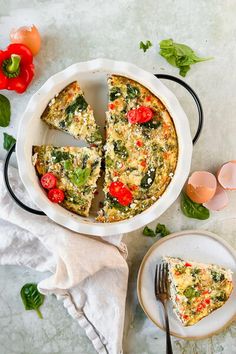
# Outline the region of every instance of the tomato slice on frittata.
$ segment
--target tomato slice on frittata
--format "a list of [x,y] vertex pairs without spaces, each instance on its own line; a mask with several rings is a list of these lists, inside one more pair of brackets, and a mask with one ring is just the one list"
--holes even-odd
[[98,150],[96,148],[76,147],[55,147],[51,145],[45,145],[41,146],[33,146],[33,163],[40,178],[47,173],[51,173],[56,179],[56,188],[64,192],[64,199],[60,205],[69,210],[79,215],[88,216],[95,190],[96,190],[96,183],[100,173],[101,161]]
[[168,263],[170,287],[170,294],[174,307],[174,311],[178,318],[184,326],[188,326],[193,325],[208,315],[213,311],[223,306],[228,299],[233,289],[232,276],[231,270],[221,267],[217,265],[200,263],[187,261],[177,258],[169,257],[165,257],[164,261]]
[[[167,110],[161,101],[148,90],[139,83],[125,77],[112,75],[108,80],[109,92],[109,111],[107,112],[106,133],[107,138],[105,152],[105,188],[104,186],[105,197],[104,208],[99,213],[97,220],[104,222],[111,222],[126,219],[142,212],[154,203],[164,193],[174,174],[178,157],[178,143],[175,128],[172,120]],[[119,182],[123,184],[126,191],[125,197],[116,197],[110,193],[110,185],[115,182]]]
[[90,144],[102,145],[102,137],[99,128],[96,123],[94,118],[93,111],[90,106],[86,101],[82,90],[77,82],[72,82],[50,101],[41,117],[43,121],[44,121],[53,128],[55,128],[67,133],[78,139],[86,140]]

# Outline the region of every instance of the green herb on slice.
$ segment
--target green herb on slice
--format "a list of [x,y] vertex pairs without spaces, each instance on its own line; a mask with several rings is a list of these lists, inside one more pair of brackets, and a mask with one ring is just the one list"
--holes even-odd
[[155,237],[156,235],[155,231],[148,227],[149,226],[144,226],[146,227],[143,229],[143,235],[150,237]]
[[112,101],[113,101],[121,96],[121,91],[119,87],[112,87],[110,91],[109,97],[111,102]]
[[181,209],[184,215],[190,218],[193,218],[201,220],[205,220],[209,218],[210,214],[209,210],[202,205],[194,202],[184,193],[182,193],[181,202]]
[[183,293],[185,296],[186,297],[189,299],[191,299],[195,297],[199,297],[200,296],[200,292],[195,289],[194,287],[190,286],[188,286],[184,291]]
[[170,234],[170,232],[168,228],[163,224],[158,223],[155,230],[156,235],[159,235],[160,237],[164,237]]
[[9,151],[11,147],[15,144],[16,140],[14,137],[4,132],[3,134],[4,136],[3,146],[5,150]]
[[37,288],[37,284],[33,283],[26,283],[22,288],[20,292],[21,298],[23,302],[24,306],[26,310],[34,310],[37,312],[38,316],[38,317],[42,319],[43,317],[39,309],[42,304],[43,304],[45,296],[39,292]]
[[74,171],[69,173],[69,178],[72,183],[78,187],[85,185],[91,173],[91,169],[87,167],[87,168],[82,169],[80,168],[75,169]]
[[2,127],[6,127],[8,126],[10,122],[11,110],[10,102],[7,97],[3,96],[5,95],[0,94],[0,126]]
[[120,158],[125,159],[128,157],[128,152],[126,148],[121,140],[118,140],[113,142],[114,150],[115,154],[119,156]]
[[127,96],[129,99],[133,99],[140,96],[140,91],[138,87],[128,84],[127,85]]
[[211,273],[212,278],[214,282],[220,282],[224,280],[225,278],[225,277],[223,273],[217,272],[212,270]]
[[73,168],[73,164],[71,160],[67,160],[63,162],[64,169],[67,170],[71,170]]
[[152,48],[152,44],[150,40],[147,40],[145,44],[143,41],[140,41],[140,43],[139,48],[143,50],[145,53],[151,46]]
[[53,162],[56,163],[70,159],[71,155],[70,156],[69,152],[62,151],[54,149],[51,154]]
[[140,184],[141,188],[146,189],[150,188],[153,183],[155,179],[156,173],[156,169],[151,167],[143,177]]
[[85,111],[88,106],[88,105],[83,96],[84,95],[78,95],[72,103],[66,108],[65,112],[67,115],[76,113],[74,112],[76,111]]
[[187,45],[174,42],[172,39],[165,39],[167,40],[163,40],[159,43],[160,45],[160,50],[159,54],[167,60],[170,65],[177,67],[180,69],[179,74],[184,77],[185,77],[191,66],[192,65],[198,62],[201,62],[213,59],[212,57],[205,58],[201,58],[197,56],[193,50],[188,46]]

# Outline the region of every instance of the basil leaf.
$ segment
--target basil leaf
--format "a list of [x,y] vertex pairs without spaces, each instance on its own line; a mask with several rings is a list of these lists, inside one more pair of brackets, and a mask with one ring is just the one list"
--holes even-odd
[[150,237],[155,237],[156,235],[157,234],[153,231],[155,230],[153,230],[147,226],[145,226],[145,228],[143,230],[143,235]]
[[201,220],[205,220],[209,218],[210,214],[209,210],[206,208],[201,204],[196,203],[191,200],[186,194],[182,193],[181,202],[181,209],[185,216],[190,217],[188,218],[193,218]]
[[138,87],[133,86],[129,84],[127,84],[127,96],[128,98],[133,99],[139,96],[140,96],[140,91]]
[[113,207],[118,210],[122,212],[126,212],[128,209],[127,207],[122,205],[118,202],[116,198],[113,197],[109,194],[107,194],[106,199],[110,205],[112,207]]
[[88,142],[91,143],[100,143],[102,140],[102,136],[100,131],[99,130],[98,128],[97,130],[92,133],[87,139]]
[[128,157],[128,152],[125,146],[124,146],[122,141],[120,140],[118,140],[113,142],[114,150],[115,154],[119,156],[120,158],[125,159]]
[[172,39],[165,39],[167,40],[162,40],[160,43],[160,50],[159,54],[167,60],[170,65],[177,67],[180,69],[179,74],[184,77],[185,77],[187,73],[190,69],[192,65],[198,62],[200,62],[208,60],[213,59],[212,57],[204,58],[198,57],[195,53],[189,46],[182,44],[174,42]]
[[23,303],[26,310],[34,310],[37,312],[38,316],[38,317],[42,319],[43,317],[39,309],[42,304],[43,304],[45,296],[39,292],[37,288],[37,284],[33,283],[26,283],[22,288],[20,292],[21,298]]
[[112,87],[110,91],[109,97],[111,102],[112,101],[113,101],[121,96],[121,91],[119,87]]
[[160,237],[164,237],[170,234],[170,232],[168,228],[163,224],[158,223],[155,230],[156,236],[158,233]]
[[196,290],[192,286],[188,286],[184,291],[183,293],[185,296],[186,297],[189,299],[191,299],[195,297],[199,297],[200,296],[200,292]]
[[14,137],[4,132],[3,134],[4,136],[3,146],[5,150],[9,151],[11,147],[15,144],[16,140]]
[[85,185],[91,173],[91,169],[90,168],[86,168],[82,169],[80,168],[78,168],[69,174],[69,178],[73,184],[74,184],[79,187]]
[[67,170],[71,170],[73,168],[73,164],[71,160],[67,160],[63,162],[64,169]]
[[62,151],[54,149],[51,154],[53,162],[56,163],[70,159],[71,156],[70,156],[69,152]]
[[144,176],[141,181],[140,186],[145,189],[150,188],[153,183],[155,179],[156,173],[156,169],[152,168],[150,168]]
[[5,95],[0,94],[0,126],[2,127],[6,127],[9,125],[10,121],[11,111],[10,102],[7,97],[3,96]]
[[141,50],[142,48],[145,53],[152,45],[152,44],[150,40],[147,40],[145,44],[143,41],[140,41],[139,49],[140,48]]
[[83,96],[84,95],[78,95],[72,103],[66,108],[65,112],[67,115],[70,114],[74,114],[76,110],[77,111],[84,111],[88,107],[88,103],[85,100]]

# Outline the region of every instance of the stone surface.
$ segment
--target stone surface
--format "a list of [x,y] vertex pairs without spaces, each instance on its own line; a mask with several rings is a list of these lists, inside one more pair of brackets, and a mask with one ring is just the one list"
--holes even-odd
[[[194,148],[192,170],[203,169],[214,171],[222,163],[236,157],[236,121],[234,117],[236,110],[236,101],[234,97],[236,77],[235,63],[236,53],[236,24],[235,20],[236,4],[234,0],[219,1],[189,0],[145,0],[118,0],[114,2],[107,0],[59,0],[55,1],[39,0],[1,0],[0,15],[1,50],[7,45],[10,28],[33,23],[38,26],[42,35],[42,50],[35,60],[36,78],[25,94],[19,95],[5,91],[3,93],[10,99],[12,106],[12,116],[9,128],[1,128],[0,137],[0,146],[2,146],[2,131],[16,136],[18,122],[26,106],[30,96],[53,74],[73,63],[100,57],[104,57],[131,62],[154,73],[166,73],[178,76],[178,70],[167,64],[163,58],[158,55],[158,44],[161,39],[172,38],[179,42],[188,44],[202,56],[214,56],[214,60],[194,65],[185,79],[194,89],[201,99],[205,114],[205,125],[200,139]],[[0,268],[0,354],[41,354],[64,353],[75,354],[94,353],[94,349],[83,332],[54,297],[48,297],[42,309],[44,320],[39,320],[35,313],[24,311],[19,295],[20,287],[28,281],[37,282],[46,275],[26,269],[8,266]],[[129,248],[130,282],[127,304],[127,312],[124,348],[125,354],[144,354],[165,353],[165,335],[147,320],[138,304],[135,290],[137,270],[143,256],[155,240],[143,237],[140,231],[124,236]],[[212,215],[210,221],[202,222],[185,218],[179,210],[179,201],[175,202],[172,206],[158,221],[165,223],[173,231],[191,228],[201,228],[216,232],[236,247],[236,194],[230,193],[230,206],[223,211]],[[226,331],[210,339],[191,342],[173,339],[175,353],[188,354],[232,354],[236,353],[236,328],[235,323]],[[197,113],[191,99],[183,89],[168,82],[167,84],[176,94],[188,115],[193,133],[196,128]],[[153,47],[144,54],[139,48],[139,41],[149,39],[153,42]],[[4,157],[5,153],[1,147],[0,158]]]

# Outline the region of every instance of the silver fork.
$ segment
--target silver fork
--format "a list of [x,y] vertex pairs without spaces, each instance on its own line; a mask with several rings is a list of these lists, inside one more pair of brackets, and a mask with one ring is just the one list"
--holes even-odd
[[166,354],[173,354],[171,342],[168,314],[167,310],[168,292],[168,264],[160,264],[156,266],[154,285],[154,288],[156,299],[162,303],[164,310],[165,318],[166,340]]

